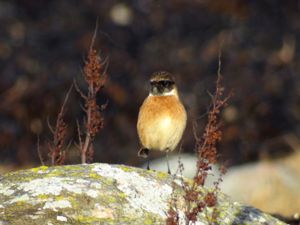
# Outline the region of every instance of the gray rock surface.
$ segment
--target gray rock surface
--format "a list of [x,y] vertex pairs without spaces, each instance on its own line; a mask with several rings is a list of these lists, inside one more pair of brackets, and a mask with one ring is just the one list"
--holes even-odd
[[[185,224],[183,209],[185,204],[182,195],[181,180],[160,172],[151,171],[119,165],[99,164],[90,164],[88,165],[75,165],[55,167],[40,167],[6,174],[0,178],[0,225],[23,224],[27,225],[44,224],[50,225],[56,224],[165,224],[171,196],[176,196],[178,210],[180,217],[180,224]],[[230,224],[258,224],[279,225],[284,223],[254,208],[230,201],[225,195],[219,193],[217,210],[218,214],[217,223],[221,225]],[[196,224],[203,225],[207,224],[211,209],[207,208],[206,213],[200,214]]]

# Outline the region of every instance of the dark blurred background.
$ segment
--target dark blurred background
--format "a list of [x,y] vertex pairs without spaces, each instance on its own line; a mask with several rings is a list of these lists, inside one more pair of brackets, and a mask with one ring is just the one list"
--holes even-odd
[[[293,149],[292,145],[283,137],[287,135],[300,136],[300,105],[299,48],[297,44],[300,33],[300,1],[255,0],[251,1],[235,0],[226,1],[220,0],[144,0],[120,1],[112,0],[90,1],[64,1],[13,0],[0,2],[0,163],[10,170],[33,166],[40,164],[36,148],[39,134],[41,150],[46,159],[45,143],[51,138],[47,123],[47,117],[53,125],[64,97],[73,80],[77,79],[84,91],[84,83],[81,77],[81,71],[95,28],[98,16],[98,31],[95,45],[103,58],[109,56],[108,81],[106,86],[99,96],[99,104],[108,101],[108,106],[104,112],[105,126],[96,139],[95,162],[119,163],[136,166],[143,162],[136,156],[139,146],[136,130],[136,121],[139,108],[148,91],[148,79],[151,73],[158,70],[166,70],[175,74],[181,96],[189,115],[189,123],[182,144],[183,151],[193,153],[194,149],[194,141],[191,124],[194,120],[198,121],[200,134],[206,122],[205,114],[210,102],[209,92],[213,92],[218,68],[218,50],[223,41],[222,66],[223,82],[227,91],[232,89],[235,93],[222,115],[224,123],[224,136],[219,148],[222,161],[226,161],[229,166],[266,158],[271,158],[289,154]],[[79,95],[74,90],[67,105],[66,120],[69,124],[69,140],[77,141],[76,126],[76,119],[82,120],[84,115],[80,107],[82,103]],[[68,151],[67,163],[80,163],[79,151],[72,144]],[[152,157],[161,156],[155,152]]]

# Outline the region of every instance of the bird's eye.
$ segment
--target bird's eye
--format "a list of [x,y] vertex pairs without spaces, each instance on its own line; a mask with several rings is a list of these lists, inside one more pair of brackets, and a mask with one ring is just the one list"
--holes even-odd
[[175,82],[173,82],[169,80],[163,80],[159,82],[164,86],[170,86]]

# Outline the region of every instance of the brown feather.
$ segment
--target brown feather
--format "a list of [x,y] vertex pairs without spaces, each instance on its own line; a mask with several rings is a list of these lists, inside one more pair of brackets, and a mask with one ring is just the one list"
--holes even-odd
[[187,119],[186,112],[177,95],[177,90],[174,95],[164,96],[154,96],[150,95],[146,98],[141,107],[139,113],[137,127],[138,133],[141,143],[145,148],[153,150],[166,151],[173,151],[176,147],[181,139],[185,128]]

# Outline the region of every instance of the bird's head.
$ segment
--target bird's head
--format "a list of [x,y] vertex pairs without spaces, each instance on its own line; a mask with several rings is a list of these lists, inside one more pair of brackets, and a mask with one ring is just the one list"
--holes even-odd
[[163,71],[159,71],[161,72],[157,72],[153,73],[150,79],[150,95],[159,96],[178,95],[177,92],[177,90],[173,76],[172,77],[171,73]]

